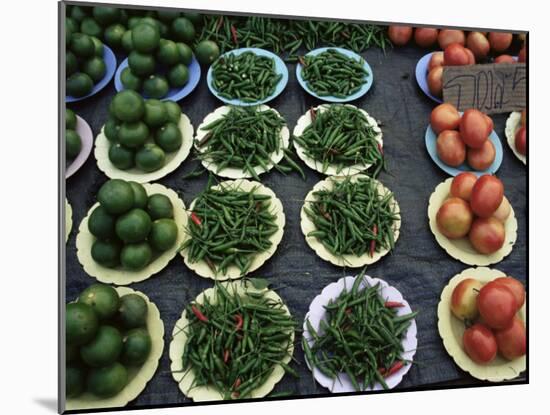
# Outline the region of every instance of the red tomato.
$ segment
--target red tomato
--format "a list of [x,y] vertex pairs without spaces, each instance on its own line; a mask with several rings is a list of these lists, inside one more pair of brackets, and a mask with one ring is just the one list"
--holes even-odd
[[494,51],[499,52],[503,52],[509,48],[511,44],[514,36],[510,33],[496,32],[491,32],[488,37],[491,47]]
[[527,151],[527,131],[525,126],[521,126],[517,131],[515,137],[515,143],[516,149],[520,154],[525,155],[526,155]]
[[498,208],[502,202],[504,195],[504,184],[495,176],[485,174],[477,180],[472,190],[470,202],[473,212],[478,216],[485,218],[490,217]]
[[454,130],[443,130],[438,136],[436,142],[436,150],[439,158],[446,164],[453,167],[458,167],[466,160],[466,147],[463,142],[458,131]]
[[438,97],[442,97],[442,81],[443,67],[439,66],[429,71],[427,80],[428,82],[428,86],[430,93]]
[[482,254],[491,254],[501,249],[505,241],[505,229],[503,223],[495,217],[483,218],[477,217],[472,223],[468,237],[470,242],[476,251]]
[[428,65],[428,71],[430,71],[436,67],[445,65],[444,64],[444,52],[442,51],[435,51],[437,52],[433,52]]
[[512,277],[501,277],[493,280],[494,283],[503,285],[510,289],[514,295],[516,299],[518,306],[518,311],[522,307],[525,301],[525,289],[522,283],[518,280]]
[[470,32],[467,37],[466,44],[467,46],[472,52],[477,59],[481,59],[486,57],[490,50],[490,46],[489,42],[483,33],[479,32]]
[[450,193],[453,197],[457,197],[461,198],[466,201],[470,201],[471,194],[473,187],[477,180],[477,176],[470,172],[463,172],[454,177],[452,181]]
[[431,47],[437,40],[438,36],[438,29],[432,28],[416,28],[414,32],[414,39],[418,46],[425,48]]
[[458,43],[464,46],[465,42],[465,38],[464,31],[460,30],[446,29],[441,29],[438,35],[438,42],[441,48],[441,49],[445,49],[449,45],[452,43]]
[[486,364],[492,361],[496,357],[497,349],[497,343],[494,335],[490,329],[481,324],[477,323],[465,330],[463,336],[463,342],[464,348],[469,357],[475,362],[481,364]]
[[496,329],[502,329],[508,327],[518,310],[516,298],[510,289],[500,283],[489,282],[482,287],[477,297],[477,304],[479,312],[485,323],[490,327]]
[[517,358],[526,354],[526,330],[523,321],[516,316],[508,327],[501,330],[497,330],[495,333],[498,349],[501,355],[510,360]]
[[512,64],[516,63],[512,56],[505,54],[501,54],[503,55],[500,55],[494,59],[494,63],[512,63]]
[[485,116],[482,112],[476,109],[467,109],[462,116],[459,128],[463,139],[466,145],[472,148],[478,148],[482,147],[491,132],[489,130],[489,126]]
[[390,39],[394,45],[399,46],[403,46],[409,42],[412,37],[413,33],[413,28],[410,26],[404,26],[399,25],[395,26],[390,26],[388,30],[388,34]]
[[469,148],[467,152],[467,162],[474,170],[481,171],[487,170],[491,166],[495,159],[496,155],[496,150],[491,140],[486,140],[482,147],[478,149]]
[[468,53],[465,47],[458,43],[452,43],[446,47],[444,51],[444,60],[445,66],[460,66],[469,64],[470,58]]
[[438,134],[445,130],[456,130],[459,126],[461,118],[459,113],[454,105],[447,103],[442,103],[434,108],[431,113],[430,119],[430,123],[432,128],[436,134]]
[[527,47],[523,46],[518,55],[518,62],[521,63],[525,63],[526,61],[527,55],[526,48]]

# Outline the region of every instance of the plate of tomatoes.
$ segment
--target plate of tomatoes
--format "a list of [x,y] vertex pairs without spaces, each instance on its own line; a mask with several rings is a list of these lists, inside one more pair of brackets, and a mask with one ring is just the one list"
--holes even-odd
[[526,370],[526,355],[527,351],[526,340],[526,312],[525,308],[526,294],[523,283],[499,270],[483,267],[467,269],[452,278],[442,292],[438,308],[438,329],[446,350],[460,368],[478,379],[493,382],[499,382],[515,378]]

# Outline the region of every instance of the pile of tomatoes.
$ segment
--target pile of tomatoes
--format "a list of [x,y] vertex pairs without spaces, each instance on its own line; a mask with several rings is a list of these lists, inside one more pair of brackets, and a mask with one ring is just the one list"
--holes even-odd
[[489,116],[476,109],[468,109],[461,115],[453,104],[443,103],[434,108],[431,113],[430,122],[432,128],[437,135],[436,148],[438,156],[445,164],[454,167],[458,167],[466,161],[474,170],[483,171],[491,166],[496,156],[496,150],[489,137],[493,129],[493,121]]
[[526,115],[526,110],[524,109],[521,116],[521,124],[520,128],[516,131],[515,136],[515,147],[517,151],[521,154],[525,156],[527,152],[527,138]]
[[449,239],[459,239],[467,236],[474,249],[481,254],[491,254],[499,250],[503,245],[506,237],[504,224],[510,215],[512,209],[510,203],[504,195],[504,186],[500,179],[492,175],[482,175],[479,179],[474,173],[466,172],[454,177],[451,184],[450,197],[444,201],[437,212],[436,219],[439,231]]
[[479,364],[489,364],[496,356],[498,351],[504,358],[512,360],[526,354],[526,331],[524,322],[516,315],[525,302],[525,290],[522,283],[512,277],[499,277],[485,284],[474,278],[467,278],[461,281],[453,290],[450,307],[453,314],[459,319],[464,321],[468,326],[463,335],[463,346],[465,351],[472,360]]

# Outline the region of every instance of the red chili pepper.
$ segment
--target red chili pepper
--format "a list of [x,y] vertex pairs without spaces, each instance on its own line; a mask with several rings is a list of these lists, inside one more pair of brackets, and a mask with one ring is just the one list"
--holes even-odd
[[202,225],[202,221],[201,220],[193,211],[190,216],[192,221],[197,225],[200,226]]
[[384,305],[387,308],[397,308],[404,307],[404,304],[400,302],[394,301],[386,301]]
[[234,317],[235,321],[236,319],[236,324],[235,328],[237,331],[242,329],[243,323],[243,318],[240,314],[236,314]]
[[[234,383],[232,387],[233,389],[237,389],[241,384],[241,379],[239,378],[237,378]],[[236,393],[238,393],[237,391]]]
[[[374,238],[370,243],[370,255],[372,258],[375,252],[376,245],[376,241]],[[378,228],[376,224],[373,227],[373,233],[375,237],[378,235]]]
[[193,312],[198,319],[203,322],[207,322],[210,320],[194,305],[192,305],[191,308]]
[[386,372],[385,368],[381,368],[384,369],[384,372],[379,372],[386,377],[390,376],[395,373],[399,370],[404,366],[404,362],[402,361],[396,361]]
[[256,213],[259,213],[260,212],[262,207],[262,204],[259,200],[255,205],[255,209]]
[[212,261],[209,257],[205,256],[204,259],[210,269],[215,273],[217,272],[215,264]]
[[346,31],[342,31],[341,34],[344,38],[349,39],[350,37],[349,33]]
[[331,217],[329,213],[324,209],[323,205],[320,205],[319,210],[320,212],[327,221],[331,221]]
[[223,23],[223,16],[220,16],[218,20],[217,26],[216,28],[216,32],[220,29]]
[[229,359],[230,354],[229,349],[225,349],[223,358],[223,362],[226,363],[230,360]]
[[379,151],[382,156],[384,155],[384,153],[382,145],[379,143],[377,143],[377,146]]
[[305,61],[303,57],[302,56],[298,56],[298,60],[301,65],[305,67],[306,66],[307,66]]
[[316,110],[312,107],[310,107],[310,115],[312,122],[314,122],[316,118]]
[[236,28],[232,25],[231,28],[231,32],[234,44],[237,45],[238,45],[238,37]]
[[349,315],[350,314],[352,313],[352,309],[349,307],[345,309],[345,313]]

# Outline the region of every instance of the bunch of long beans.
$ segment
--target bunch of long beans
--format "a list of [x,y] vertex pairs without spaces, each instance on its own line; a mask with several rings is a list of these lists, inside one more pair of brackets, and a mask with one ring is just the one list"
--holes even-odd
[[368,177],[357,177],[355,181],[349,176],[341,180],[333,180],[333,188],[320,190],[313,193],[314,200],[307,201],[303,209],[317,229],[308,233],[307,237],[315,237],[330,252],[336,256],[351,255],[360,256],[366,253],[372,257],[377,252],[388,249],[394,249],[394,232],[399,215],[394,204],[394,196],[392,192],[382,193],[378,187],[378,181]]
[[217,173],[226,168],[236,168],[248,173],[259,180],[254,168],[260,166],[267,172],[268,166],[272,161],[273,154],[281,151],[281,131],[285,124],[284,119],[273,110],[260,110],[255,107],[239,107],[231,106],[229,111],[220,118],[202,127],[201,130],[208,132],[197,144],[198,148],[202,148],[199,157],[217,165]]
[[362,52],[373,46],[384,49],[391,44],[384,27],[370,24],[349,23],[307,20],[288,20],[254,16],[246,17],[211,15],[205,15],[203,29],[197,37],[197,43],[203,40],[214,40],[223,52],[242,47],[256,47],[270,50],[277,54],[286,55],[288,61],[297,61],[297,51],[302,48],[309,50],[322,46],[338,46],[353,50],[358,53]]
[[223,56],[214,62],[212,66],[213,86],[219,95],[227,99],[238,99],[244,102],[256,102],[266,98],[274,93],[276,86],[283,76],[277,73],[274,59],[248,51],[238,55],[231,53]]
[[189,237],[182,246],[182,250],[187,250],[187,258],[192,264],[203,260],[217,276],[226,274],[228,267],[235,264],[240,271],[241,275],[245,275],[250,267],[255,256],[259,253],[267,250],[273,245],[269,238],[278,231],[279,227],[276,223],[276,216],[271,211],[271,196],[259,193],[256,187],[249,191],[244,191],[235,186],[223,185],[218,188],[210,187],[200,194],[195,201],[188,223],[187,230]]
[[313,342],[311,346],[304,336],[302,343],[307,360],[310,364],[335,381],[340,373],[346,373],[356,391],[373,387],[376,382],[380,383],[384,389],[388,388],[384,378],[396,372],[408,363],[402,357],[403,350],[402,339],[417,312],[397,316],[397,310],[404,305],[399,302],[387,301],[380,295],[379,284],[370,286],[366,283],[360,288],[363,278],[361,274],[355,280],[351,290],[344,289],[335,301],[330,301],[325,308],[327,317],[320,321],[319,331],[314,330],[308,318],[305,323]]
[[351,57],[347,56],[335,49],[329,49],[316,55],[301,56],[299,60],[302,66],[301,76],[306,83],[309,89],[319,96],[326,96],[330,95],[339,98],[346,98],[358,92],[367,81],[367,77],[370,75],[364,67],[364,61],[362,57],[357,61]]
[[227,288],[222,284],[216,284],[214,298],[205,297],[201,304],[195,302],[186,306],[186,313],[189,323],[186,328],[181,328],[186,331],[187,339],[182,357],[182,367],[184,371],[193,370],[194,381],[191,387],[213,386],[227,399],[245,398],[269,378],[276,366],[281,366],[286,372],[298,377],[296,371],[282,361],[289,357],[292,346],[292,335],[296,327],[296,323],[281,303],[265,296],[268,291],[246,291],[240,294],[231,288]]
[[294,140],[303,148],[306,156],[322,164],[322,171],[326,172],[330,165],[335,166],[338,174],[345,168],[358,164],[368,165],[375,167],[372,176],[376,177],[384,165],[384,160],[382,148],[376,138],[379,134],[369,123],[364,113],[355,107],[339,104],[331,104],[321,110],[310,108],[311,124],[306,127],[300,136],[294,136]]

